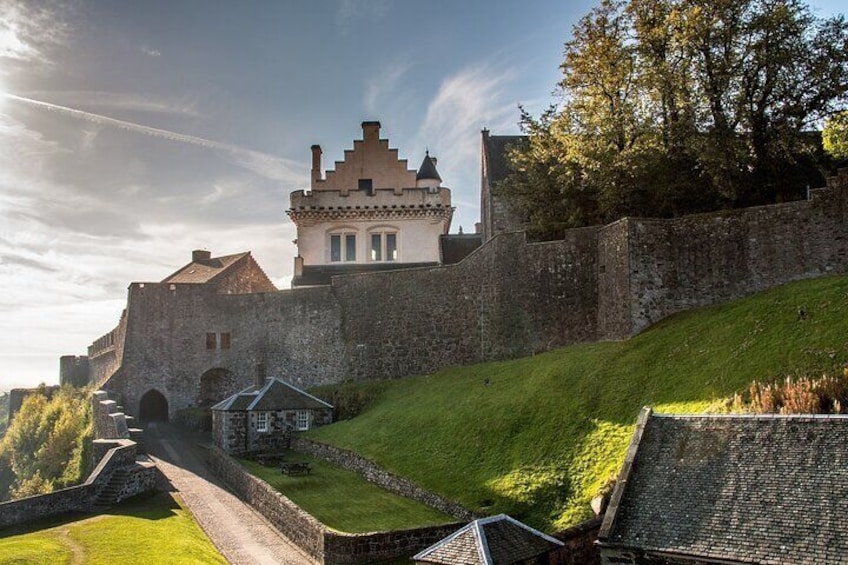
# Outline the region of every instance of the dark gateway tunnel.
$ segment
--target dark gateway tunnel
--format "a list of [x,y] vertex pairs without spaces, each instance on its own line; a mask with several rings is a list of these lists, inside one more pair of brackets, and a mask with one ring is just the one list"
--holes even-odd
[[168,422],[169,420],[168,402],[164,395],[155,389],[151,389],[142,396],[139,406],[139,417],[141,422],[149,422],[153,421]]

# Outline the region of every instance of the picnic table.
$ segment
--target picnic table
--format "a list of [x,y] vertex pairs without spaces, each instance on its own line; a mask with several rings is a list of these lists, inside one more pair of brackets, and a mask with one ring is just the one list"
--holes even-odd
[[311,465],[306,462],[284,462],[280,463],[280,472],[287,475],[309,474],[311,471]]

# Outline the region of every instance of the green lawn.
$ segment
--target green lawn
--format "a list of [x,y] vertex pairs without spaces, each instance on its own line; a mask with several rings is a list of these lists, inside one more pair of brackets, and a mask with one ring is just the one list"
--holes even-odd
[[219,554],[193,519],[190,513],[169,495],[163,493],[141,500],[130,501],[116,507],[108,513],[96,516],[77,515],[72,519],[51,520],[4,531],[0,536],[0,564],[62,565],[67,564],[106,565],[123,564],[227,564],[226,560]]
[[[564,528],[590,516],[589,501],[619,469],[640,407],[647,404],[666,412],[698,412],[746,386],[754,379],[765,380],[795,372],[817,373],[842,367],[848,360],[848,277],[832,277],[795,283],[723,306],[703,308],[671,317],[628,341],[577,345],[523,359],[445,369],[435,374],[380,383],[351,384],[315,389],[318,396],[361,395],[363,386],[375,397],[356,418],[307,432],[311,438],[352,449],[393,471],[476,510],[492,513],[505,512],[547,531]],[[804,307],[807,319],[799,320],[798,309]]]
[[453,522],[453,518],[413,500],[393,494],[367,481],[356,473],[336,467],[316,458],[304,454],[290,453],[289,460],[310,462],[312,469],[310,475],[285,476],[276,468],[263,466],[251,461],[239,460],[251,473],[267,482],[325,525],[338,531],[354,533],[395,530]]

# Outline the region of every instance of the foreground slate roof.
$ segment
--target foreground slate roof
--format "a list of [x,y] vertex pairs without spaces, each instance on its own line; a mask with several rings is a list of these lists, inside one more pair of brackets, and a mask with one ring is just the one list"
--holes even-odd
[[810,564],[848,563],[848,416],[712,415],[684,416],[656,415],[646,408],[641,416],[599,535],[602,553],[624,549],[636,550],[637,554],[725,560],[729,563]]
[[199,284],[204,284],[209,282],[216,277],[222,274],[239,260],[250,254],[250,252],[243,252],[241,253],[218,257],[200,261],[193,261],[163,280],[162,283]]
[[547,553],[563,543],[532,528],[504,514],[476,520],[444,539],[414,556],[413,560],[420,562],[455,565],[510,565]]
[[331,405],[277,378],[268,378],[260,390],[254,385],[243,390],[212,406],[211,410],[228,411],[240,411],[249,410],[268,411],[284,409],[288,410],[332,408]]

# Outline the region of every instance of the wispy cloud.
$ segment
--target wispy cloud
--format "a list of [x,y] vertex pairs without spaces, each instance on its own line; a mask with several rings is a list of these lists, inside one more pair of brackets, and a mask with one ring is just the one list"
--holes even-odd
[[140,47],[141,52],[146,55],[152,57],[161,57],[162,53],[158,49],[153,49],[145,45]]
[[427,111],[416,138],[418,147],[428,146],[433,155],[440,158],[438,168],[447,185],[454,189],[453,196],[454,203],[461,203],[460,214],[456,220],[467,229],[473,224],[478,205],[480,130],[485,127],[495,131],[513,130],[518,119],[517,102],[507,97],[507,87],[518,75],[512,67],[502,67],[486,62],[466,68],[446,78],[427,107]]
[[357,20],[366,19],[373,21],[378,21],[386,16],[390,8],[390,4],[388,0],[372,0],[368,1],[356,0],[340,0],[336,11],[335,22],[337,26],[343,34],[348,33],[353,25]]
[[144,125],[34,99],[7,93],[0,95],[34,107],[61,114],[85,121],[181,143],[189,144],[223,152],[230,155],[240,165],[258,174],[274,180],[299,181],[304,178],[305,165],[297,162],[234,145]]
[[[47,52],[52,48],[66,42],[70,28],[57,12],[56,7],[39,6],[20,0],[3,0],[0,4],[0,62],[4,59],[20,63],[50,64]],[[0,75],[6,75],[12,71],[7,65],[0,65]]]
[[371,115],[376,116],[384,106],[386,99],[392,96],[402,79],[411,68],[411,63],[407,60],[397,60],[386,67],[366,84],[365,101],[365,108]]

